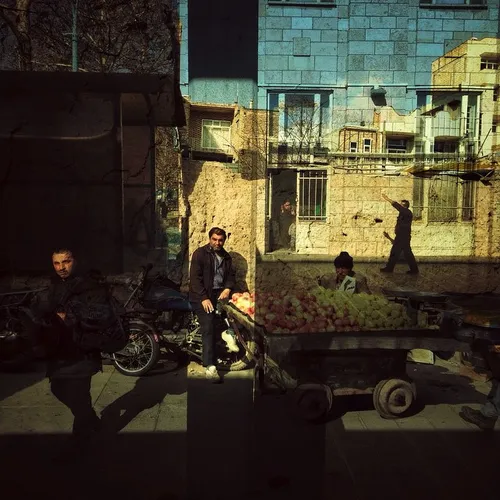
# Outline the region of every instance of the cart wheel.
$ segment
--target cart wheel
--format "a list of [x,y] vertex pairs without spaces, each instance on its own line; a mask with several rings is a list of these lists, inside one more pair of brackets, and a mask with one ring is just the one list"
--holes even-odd
[[326,385],[316,384],[303,384],[296,388],[294,396],[295,408],[299,416],[303,419],[310,422],[316,422],[326,417],[332,408],[333,400],[333,393],[330,387]]
[[373,395],[373,400],[375,408],[381,417],[386,418],[397,418],[403,415],[412,405],[416,397],[416,389],[414,384],[405,380],[399,379],[381,380],[375,388]]

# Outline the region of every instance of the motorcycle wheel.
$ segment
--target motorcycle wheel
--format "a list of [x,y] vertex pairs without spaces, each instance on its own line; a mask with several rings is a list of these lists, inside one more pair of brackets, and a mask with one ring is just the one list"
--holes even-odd
[[144,375],[155,367],[160,357],[160,347],[152,332],[148,329],[130,326],[130,340],[126,347],[120,351],[112,354],[112,360],[115,367],[119,372],[127,376],[134,376],[136,377]]

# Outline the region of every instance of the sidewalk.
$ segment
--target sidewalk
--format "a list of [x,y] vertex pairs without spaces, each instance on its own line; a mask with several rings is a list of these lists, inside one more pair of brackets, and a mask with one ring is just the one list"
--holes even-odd
[[264,396],[252,402],[252,371],[228,374],[223,385],[208,384],[201,370],[194,365],[187,369],[137,379],[124,377],[109,366],[94,378],[92,393],[96,408],[119,433],[108,435],[81,465],[69,464],[55,467],[49,458],[60,448],[71,427],[71,414],[51,396],[44,373],[1,374],[0,397],[0,468],[2,472],[2,492],[8,500],[27,499],[68,500],[117,498],[121,500],[226,499],[365,499],[496,498],[496,476],[500,446],[499,433],[485,434],[460,419],[458,412],[462,404],[481,405],[490,385],[484,382],[474,382],[451,371],[449,363],[439,362],[436,366],[408,364],[408,372],[417,382],[418,403],[412,416],[398,420],[382,420],[374,410],[369,398],[350,397],[335,403],[341,417],[324,425],[305,424],[294,417],[289,397]]

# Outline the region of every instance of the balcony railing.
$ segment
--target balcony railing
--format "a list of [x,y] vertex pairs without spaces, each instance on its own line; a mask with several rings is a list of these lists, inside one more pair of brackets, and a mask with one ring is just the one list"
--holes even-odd
[[455,153],[434,153],[430,154],[399,152],[348,152],[332,151],[326,143],[311,145],[294,145],[271,142],[269,146],[269,165],[281,166],[303,164],[328,164],[334,166],[339,166],[350,169],[360,169],[364,171],[377,170],[398,170],[409,167],[417,167],[426,168],[432,166],[453,169],[460,163],[474,161],[473,158]]

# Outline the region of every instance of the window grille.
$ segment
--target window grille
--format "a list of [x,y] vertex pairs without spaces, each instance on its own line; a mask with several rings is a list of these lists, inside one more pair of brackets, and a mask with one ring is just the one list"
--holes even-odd
[[418,220],[422,219],[422,215],[424,203],[424,180],[421,178],[415,178],[413,182],[413,205],[412,210],[414,219]]
[[327,181],[327,171],[299,171],[299,211],[298,216],[299,220],[309,220],[326,221],[326,203]]
[[428,222],[453,222],[457,220],[458,212],[457,204],[458,200],[458,181],[454,178],[443,177],[429,180],[428,202]]

